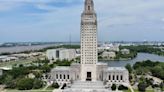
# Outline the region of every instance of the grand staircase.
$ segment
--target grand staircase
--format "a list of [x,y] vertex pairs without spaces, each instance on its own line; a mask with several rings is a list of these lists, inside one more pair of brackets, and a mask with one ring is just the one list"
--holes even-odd
[[88,81],[83,82],[81,81],[76,81],[69,87],[71,88],[67,88],[62,92],[112,92],[110,90],[106,89],[105,90],[105,85],[104,87],[103,82],[99,81],[94,82]]

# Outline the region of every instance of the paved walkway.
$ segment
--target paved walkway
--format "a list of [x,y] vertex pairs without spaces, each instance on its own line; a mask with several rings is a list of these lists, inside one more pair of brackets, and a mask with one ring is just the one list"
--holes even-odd
[[[93,82],[89,82],[75,81],[71,86],[70,88],[65,88],[67,89],[61,90],[61,89],[63,85],[60,86],[59,89],[54,89],[53,92],[124,92],[119,90],[113,91],[108,89],[107,90],[103,84],[103,82],[99,81]],[[131,85],[126,83],[123,83],[125,84],[121,84],[127,87],[132,91],[130,92],[134,92],[134,91]]]
[[79,81],[75,81],[70,88],[66,88],[63,92],[111,92],[111,90],[105,89],[105,85],[104,87],[103,82],[99,81],[93,82],[88,82],[84,81],[86,82]]
[[130,92],[134,92],[134,91],[131,85],[126,83],[121,84],[127,87],[132,91]]

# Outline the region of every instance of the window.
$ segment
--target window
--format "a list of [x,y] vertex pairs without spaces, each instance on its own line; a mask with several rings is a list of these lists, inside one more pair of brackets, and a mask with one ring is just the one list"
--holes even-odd
[[111,75],[109,75],[109,80],[111,80]]
[[117,80],[119,80],[119,76],[117,74]]
[[88,6],[88,10],[90,10],[90,6]]
[[58,74],[56,74],[56,79],[58,79]]
[[121,80],[123,80],[123,76],[121,74]]
[[62,79],[62,75],[60,73],[60,79]]
[[68,80],[69,79],[69,75],[67,75]]
[[65,80],[65,76],[64,74],[64,78]]
[[115,80],[115,76],[113,74],[113,80]]

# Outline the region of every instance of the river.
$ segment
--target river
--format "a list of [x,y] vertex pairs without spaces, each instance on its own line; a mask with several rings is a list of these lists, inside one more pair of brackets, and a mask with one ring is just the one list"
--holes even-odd
[[103,62],[107,62],[109,66],[114,67],[123,67],[127,64],[129,63],[129,64],[133,65],[137,62],[142,62],[140,61],[148,60],[155,61],[164,62],[164,56],[160,56],[152,54],[142,53],[138,53],[137,57],[131,60],[125,61],[100,61]]
[[0,53],[10,53],[21,52],[25,51],[38,50],[49,47],[56,46],[58,45],[56,44],[47,44],[49,45],[45,44],[47,45],[41,45],[27,46],[23,46],[9,47],[0,47]]

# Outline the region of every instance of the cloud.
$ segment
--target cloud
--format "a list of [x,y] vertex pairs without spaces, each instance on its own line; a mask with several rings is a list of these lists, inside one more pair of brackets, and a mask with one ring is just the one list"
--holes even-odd
[[164,22],[164,18],[160,19]]
[[[70,34],[72,34],[72,38],[79,41],[80,27],[80,15],[83,10],[83,0],[0,0],[0,29],[1,27],[0,34],[0,41],[9,40],[14,40],[12,39],[18,40],[18,38],[22,40],[31,40],[38,39],[36,40],[61,41],[67,41]],[[163,24],[164,18],[163,20],[164,12],[164,0],[94,0],[95,4],[96,11],[98,16],[98,25],[99,37],[103,40],[136,40],[140,40],[147,39],[151,37],[155,39],[159,39],[157,32],[160,34],[163,34]],[[151,35],[147,36],[146,32],[150,32]],[[143,36],[141,37],[135,36],[137,35],[135,34]],[[9,35],[9,38],[5,37],[5,35]],[[131,38],[127,37],[131,34]]]
[[0,13],[1,11],[5,11],[14,10],[15,8],[19,8],[23,7],[23,6],[28,4],[36,6],[36,8],[46,10],[52,10],[59,7],[64,7],[68,5],[73,5],[74,3],[76,4],[82,1],[76,0],[1,0],[0,3]]

